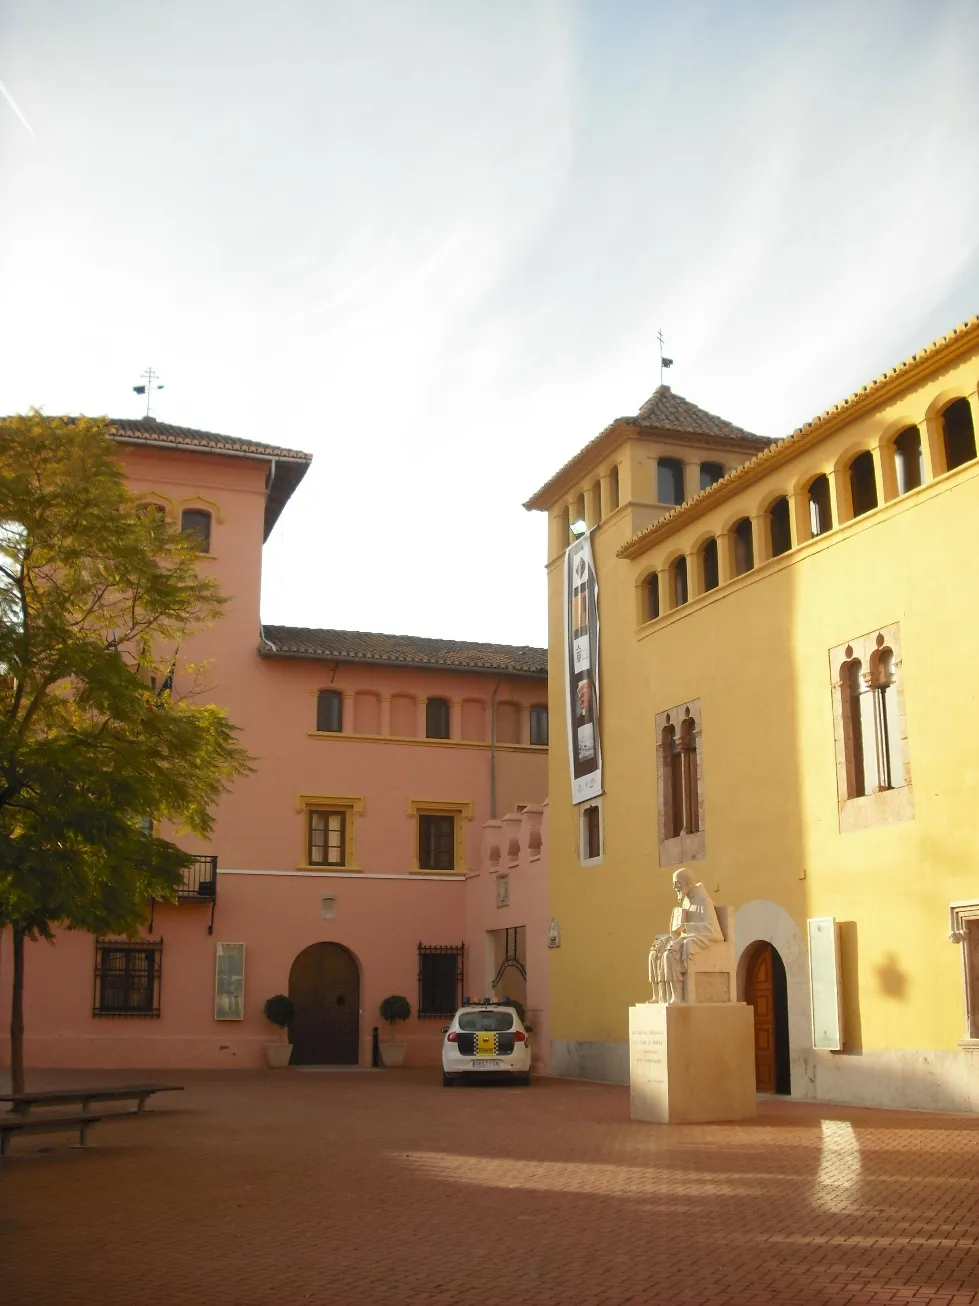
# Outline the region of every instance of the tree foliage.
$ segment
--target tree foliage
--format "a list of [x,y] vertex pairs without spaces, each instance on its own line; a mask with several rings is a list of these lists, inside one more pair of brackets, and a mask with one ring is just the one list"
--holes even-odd
[[128,492],[104,420],[47,418],[37,412],[0,422],[0,925],[11,924],[19,937],[50,937],[56,926],[132,934],[145,915],[150,898],[172,898],[191,857],[155,831],[154,822],[167,822],[205,838],[212,828],[211,808],[233,778],[249,769],[247,756],[235,739],[236,730],[219,708],[171,692],[177,648],[196,630],[218,618],[225,601],[215,582],[197,574],[194,536],[182,534],[162,513],[144,510]]

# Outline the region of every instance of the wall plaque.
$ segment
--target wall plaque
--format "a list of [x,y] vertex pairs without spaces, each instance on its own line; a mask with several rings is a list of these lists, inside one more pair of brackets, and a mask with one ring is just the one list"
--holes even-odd
[[843,1045],[843,1027],[841,1001],[840,956],[838,928],[834,917],[810,918],[807,923],[808,936],[813,1046],[817,1049],[840,1051]]

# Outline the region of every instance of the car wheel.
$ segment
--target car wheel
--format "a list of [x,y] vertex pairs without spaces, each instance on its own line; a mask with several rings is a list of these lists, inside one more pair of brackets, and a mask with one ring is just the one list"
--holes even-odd
[[442,1077],[442,1083],[444,1087],[454,1086],[457,1082],[457,1076],[451,1076],[443,1070]]
[[528,1088],[531,1084],[531,1075],[528,1071],[528,1073],[516,1076],[515,1079],[518,1085],[527,1086]]

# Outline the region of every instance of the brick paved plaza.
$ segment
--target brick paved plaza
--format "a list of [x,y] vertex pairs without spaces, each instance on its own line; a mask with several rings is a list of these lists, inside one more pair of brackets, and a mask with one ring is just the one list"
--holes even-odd
[[[433,1072],[288,1072],[175,1075],[188,1091],[155,1099],[145,1117],[106,1122],[92,1132],[93,1148],[79,1151],[55,1134],[16,1139],[0,1169],[0,1300],[12,1306],[185,1306],[297,1306],[301,1303],[526,1303],[530,1306],[586,1303],[979,1302],[979,1120],[764,1102],[753,1125],[662,1127],[630,1123],[626,1089],[608,1086],[540,1080],[530,1090],[487,1086],[444,1090]],[[139,1079],[105,1075],[33,1075],[30,1087]]]

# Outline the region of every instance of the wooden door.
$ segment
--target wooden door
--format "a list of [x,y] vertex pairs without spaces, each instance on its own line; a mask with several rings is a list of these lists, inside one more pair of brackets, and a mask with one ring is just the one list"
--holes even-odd
[[771,944],[758,944],[750,960],[746,982],[746,1001],[754,1007],[754,1038],[756,1081],[756,1091],[763,1093],[776,1093],[776,1029],[774,979]]
[[359,974],[355,959],[344,947],[333,943],[318,943],[306,949],[297,956],[290,971],[289,994],[295,1004],[295,1016],[290,1028],[290,1040],[293,1044],[292,1064],[357,1064],[359,1048]]

